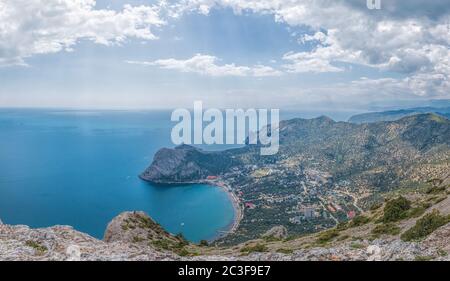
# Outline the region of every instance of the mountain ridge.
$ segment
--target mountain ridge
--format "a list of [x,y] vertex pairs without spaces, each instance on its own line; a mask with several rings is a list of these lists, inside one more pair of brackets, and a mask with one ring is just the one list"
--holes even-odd
[[[222,239],[217,243],[234,244],[257,238],[277,225],[285,226],[291,234],[306,234],[329,228],[338,223],[347,220],[352,212],[359,213],[380,198],[380,194],[402,188],[412,188],[425,185],[430,178],[443,178],[447,176],[450,160],[450,120],[435,114],[430,113],[405,117],[399,120],[362,124],[355,124],[347,122],[338,122],[326,117],[311,119],[295,119],[279,122],[280,148],[278,154],[271,156],[260,156],[259,145],[248,145],[244,147],[220,152],[207,152],[187,146],[176,149],[163,149],[178,156],[181,151],[187,151],[182,159],[161,158],[157,157],[141,176],[144,180],[159,184],[202,183],[223,186],[239,201],[243,216],[236,231]],[[305,211],[309,209],[313,210],[313,219],[305,219]],[[168,171],[160,171],[165,167],[173,167]]]

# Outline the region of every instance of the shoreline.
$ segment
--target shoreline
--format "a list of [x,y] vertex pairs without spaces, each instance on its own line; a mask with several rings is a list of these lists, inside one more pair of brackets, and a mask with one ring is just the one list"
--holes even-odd
[[201,184],[208,185],[222,189],[226,193],[232,204],[234,211],[234,216],[233,221],[225,227],[221,229],[217,230],[218,235],[211,239],[207,241],[214,242],[236,232],[244,215],[244,209],[241,201],[228,185],[220,179],[212,180],[207,180],[207,179],[195,181],[185,182],[153,182],[148,180],[141,176],[138,176],[143,180],[153,184],[163,186],[182,185],[186,185]]
[[222,182],[213,182],[207,181],[206,184],[217,187],[221,189],[226,193],[230,200],[233,206],[234,212],[234,216],[233,221],[230,225],[226,227],[226,231],[219,231],[223,234],[221,235],[211,241],[216,241],[227,236],[236,232],[244,215],[244,210],[241,203],[240,199],[237,196],[226,183]]

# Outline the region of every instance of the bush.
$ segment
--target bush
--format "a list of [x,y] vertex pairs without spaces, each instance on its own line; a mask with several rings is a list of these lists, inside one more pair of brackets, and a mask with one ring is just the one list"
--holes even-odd
[[350,227],[358,227],[367,224],[370,220],[369,218],[362,215],[355,217],[350,223]]
[[181,246],[182,247],[188,245],[189,243],[185,238],[183,234],[182,233],[178,233],[175,237],[179,242],[179,243]]
[[426,215],[422,218],[418,220],[414,226],[401,235],[401,239],[405,241],[419,240],[426,237],[433,232],[438,228],[450,222],[450,218],[440,215],[439,211],[435,210],[433,212]]
[[382,220],[382,221],[386,223],[391,222],[395,222],[405,218],[407,216],[407,212],[411,207],[411,202],[405,198],[401,196],[400,197],[387,202],[385,207],[384,208],[384,214]]
[[340,222],[336,227],[337,230],[341,231],[345,230],[349,228],[349,223],[345,222]]
[[209,245],[209,244],[207,240],[201,240],[199,244],[201,246],[205,247]]
[[425,192],[427,194],[437,194],[445,191],[446,189],[446,187],[442,186],[436,186],[428,188]]

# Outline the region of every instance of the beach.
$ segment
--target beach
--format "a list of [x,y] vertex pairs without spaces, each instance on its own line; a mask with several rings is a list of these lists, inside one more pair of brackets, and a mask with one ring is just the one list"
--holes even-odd
[[217,240],[233,233],[236,232],[244,215],[244,211],[243,206],[239,198],[226,183],[220,180],[206,180],[201,182],[202,183],[218,187],[225,191],[229,198],[232,203],[234,210],[234,218],[232,224],[224,231],[219,231],[224,235],[218,235],[220,236],[213,240]]

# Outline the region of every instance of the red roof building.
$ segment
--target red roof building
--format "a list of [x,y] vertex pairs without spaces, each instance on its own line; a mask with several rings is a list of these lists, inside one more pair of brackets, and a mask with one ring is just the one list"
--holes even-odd
[[252,203],[248,202],[246,204],[245,202],[245,207],[249,209],[253,209],[256,208],[256,205]]
[[349,219],[353,219],[356,215],[355,211],[349,211],[347,214],[347,218]]

